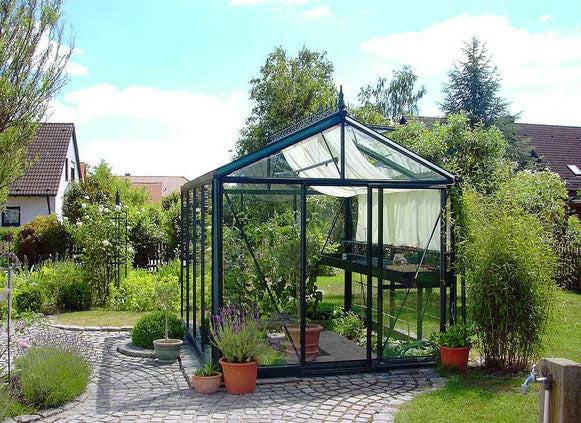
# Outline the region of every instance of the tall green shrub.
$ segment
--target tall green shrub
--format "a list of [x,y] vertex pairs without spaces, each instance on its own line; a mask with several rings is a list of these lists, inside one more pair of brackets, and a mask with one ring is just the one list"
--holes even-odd
[[468,298],[471,311],[487,366],[509,370],[521,370],[541,352],[542,340],[553,310],[555,284],[553,280],[557,259],[551,237],[540,218],[517,201],[507,201],[507,197],[501,195],[485,197],[468,188],[464,194],[468,238],[461,245],[465,260],[464,264],[468,283]]
[[47,216],[38,216],[30,222],[26,224],[16,233],[15,240],[15,251],[21,261],[25,261],[29,264],[35,264],[48,259],[65,255],[70,244],[70,238],[64,226],[59,222],[54,214]]

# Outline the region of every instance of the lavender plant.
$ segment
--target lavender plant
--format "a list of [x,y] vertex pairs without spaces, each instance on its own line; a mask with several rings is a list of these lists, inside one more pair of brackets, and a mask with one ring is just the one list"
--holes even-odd
[[261,325],[259,308],[255,303],[250,306],[243,305],[239,308],[233,305],[221,309],[219,314],[214,316],[214,325],[210,328],[213,342],[221,352],[226,361],[233,363],[245,363],[255,361],[263,349],[265,343],[264,339],[265,335]]

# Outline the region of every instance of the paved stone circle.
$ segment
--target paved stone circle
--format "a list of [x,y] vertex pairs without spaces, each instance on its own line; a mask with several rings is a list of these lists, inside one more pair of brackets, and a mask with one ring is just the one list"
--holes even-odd
[[[60,409],[47,410],[34,420],[48,422],[272,422],[392,422],[398,405],[411,399],[415,394],[442,386],[445,380],[437,376],[432,368],[401,370],[379,373],[277,380],[258,384],[254,394],[237,396],[226,394],[223,389],[212,395],[198,394],[190,388],[188,380],[191,376],[191,369],[197,363],[190,347],[182,350],[182,361],[167,365],[150,358],[128,357],[117,352],[117,345],[128,342],[130,335],[126,332],[75,331],[68,333],[81,339],[93,369],[91,381],[86,392],[78,399]],[[56,328],[43,328],[44,331],[63,331]]]

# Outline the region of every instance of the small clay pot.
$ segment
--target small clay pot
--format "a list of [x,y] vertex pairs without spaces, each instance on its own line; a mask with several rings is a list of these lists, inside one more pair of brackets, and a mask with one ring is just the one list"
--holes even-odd
[[194,388],[198,393],[205,394],[211,394],[216,392],[220,387],[222,383],[222,372],[215,372],[215,374],[211,376],[200,376],[192,375],[192,384]]
[[443,365],[455,368],[461,372],[466,372],[469,354],[471,347],[460,347],[452,348],[438,345],[440,353],[440,360]]

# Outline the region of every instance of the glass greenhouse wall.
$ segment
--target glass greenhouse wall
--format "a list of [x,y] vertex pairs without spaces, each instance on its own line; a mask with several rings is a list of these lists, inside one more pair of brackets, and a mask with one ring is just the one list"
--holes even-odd
[[[451,270],[450,227],[447,210],[447,190],[455,182],[452,175],[347,116],[340,98],[338,109],[312,117],[258,151],[191,181],[182,187],[181,276],[182,316],[190,339],[201,356],[218,358],[220,352],[211,346],[208,335],[211,318],[224,305],[259,305],[265,329],[265,352],[259,359],[261,376],[357,371],[434,362],[435,352],[429,336],[456,319],[457,286]],[[311,335],[315,332],[320,335],[316,346]]]

